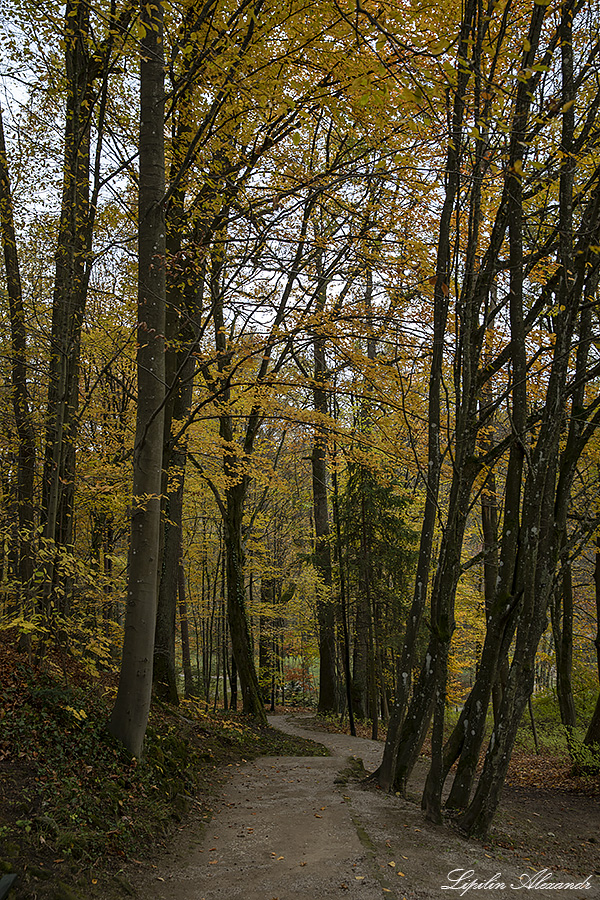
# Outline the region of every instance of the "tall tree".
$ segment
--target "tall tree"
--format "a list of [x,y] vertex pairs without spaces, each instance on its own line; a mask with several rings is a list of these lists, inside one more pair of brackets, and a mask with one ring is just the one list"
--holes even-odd
[[22,285],[14,221],[13,204],[5,141],[3,119],[0,110],[0,223],[10,315],[11,337],[11,378],[12,398],[18,441],[18,527],[18,571],[21,588],[22,610],[13,610],[29,614],[29,599],[33,587],[34,555],[35,503],[34,483],[36,456],[35,435],[27,379],[27,338]]
[[159,1],[156,6],[142,3],[140,17],[142,33],[140,43],[140,103],[138,237],[138,289],[137,366],[138,398],[133,466],[133,491],[125,631],[118,691],[109,726],[110,730],[134,756],[140,757],[150,706],[158,579],[165,386],[164,336],[165,332],[166,278],[165,171],[164,126],[165,116],[163,6]]
[[[83,0],[67,0],[64,15],[64,44],[66,83],[63,177],[60,218],[56,245],[49,369],[42,489],[42,512],[43,534],[46,544],[46,561],[43,567],[43,600],[47,611],[52,595],[64,612],[68,604],[63,577],[57,567],[61,552],[58,548],[70,551],[73,543],[76,441],[78,428],[79,378],[82,327],[91,273],[93,230],[101,182],[100,163],[104,133],[109,71],[121,49],[133,11],[133,2],[127,0],[117,16],[116,3],[111,5],[106,36],[92,53],[91,20],[92,6]],[[95,173],[91,169],[92,127],[96,106],[98,110]],[[95,184],[91,192],[92,173]]]
[[[591,152],[583,131],[577,139],[573,129],[574,85],[585,81],[598,46],[592,40],[581,55],[580,82],[573,78],[572,27],[575,5],[564,4],[558,29],[546,20],[546,8],[536,3],[531,10],[527,35],[519,46],[520,64],[509,107],[492,114],[499,94],[490,89],[511,55],[511,31],[521,37],[522,21],[508,4],[496,22],[475,4],[466,4],[461,22],[461,46],[454,82],[454,117],[447,161],[436,278],[440,301],[435,314],[448,317],[446,298],[452,295],[449,226],[455,230],[454,260],[461,259],[455,282],[456,300],[455,340],[446,344],[452,364],[452,416],[447,440],[452,466],[448,500],[442,507],[440,547],[431,589],[432,627],[424,664],[401,730],[390,728],[381,773],[383,784],[403,788],[425,735],[433,710],[432,766],[423,799],[427,814],[439,822],[442,787],[448,770],[442,743],[448,648],[454,624],[454,596],[462,570],[462,546],[475,478],[482,465],[491,466],[509,447],[498,577],[477,681],[463,711],[463,734],[454,800],[468,801],[491,691],[499,664],[516,633],[515,650],[484,770],[473,799],[461,821],[465,830],[485,832],[496,807],[520,716],[533,687],[533,661],[545,623],[546,606],[559,552],[550,523],[564,504],[572,461],[559,457],[558,440],[571,389],[568,375],[576,325],[584,308],[583,298],[594,282],[597,259],[590,238],[597,230],[597,173],[590,159],[584,198],[579,198],[578,223],[574,225],[573,154]],[[561,88],[562,131],[558,153],[561,163],[555,178],[557,201],[551,227],[546,204],[542,213],[536,165],[526,183],[523,166],[534,152],[545,153],[544,139],[550,139],[553,111],[541,119],[534,116],[534,106],[544,106],[545,83],[541,77],[560,43],[562,63],[555,73]],[[478,431],[487,425],[499,402],[485,402],[485,383],[508,366],[505,396],[510,402],[509,432],[502,442],[483,453],[476,453]],[[509,112],[508,161],[501,198],[488,192],[496,116]],[[551,314],[552,336],[542,348],[548,375],[537,383],[536,359],[528,342],[538,318],[556,299],[559,315]],[[506,342],[490,361],[482,358],[483,337],[490,320],[506,322]],[[435,437],[429,453],[429,470],[435,472],[440,450],[438,411],[429,421]],[[459,160],[469,139],[474,140],[469,185],[463,183]],[[526,224],[530,216],[544,218],[551,235],[533,237]],[[491,303],[498,270],[508,292],[502,304]],[[537,287],[535,266],[547,258],[546,276]],[[492,216],[484,238],[482,212],[491,199]],[[576,383],[590,379],[592,371],[585,364]],[[482,52],[486,40],[496,41],[493,55]],[[473,115],[477,125],[466,133],[466,115]],[[430,576],[426,563],[424,585]],[[504,246],[508,262],[501,262]]]
[[[326,353],[326,337],[316,329],[313,336],[313,355],[314,377],[313,396],[314,408],[319,420],[316,426],[311,457],[315,535],[315,566],[322,580],[323,591],[317,602],[317,609],[319,633],[319,690],[318,709],[320,713],[336,712],[338,703],[337,696],[335,625],[335,609],[331,595],[332,577],[327,472],[327,453],[328,435],[327,428],[323,423],[329,414],[326,385],[327,374]],[[316,293],[315,314],[317,321],[323,317],[327,298],[327,282],[323,272],[323,253],[318,251],[316,262],[317,288]]]
[[[459,189],[460,158],[465,111],[465,94],[470,75],[467,67],[459,67],[455,92],[445,170],[445,195],[441,218],[438,242],[434,291],[433,334],[428,403],[428,462],[426,476],[426,495],[412,605],[407,621],[401,656],[398,663],[397,693],[390,719],[382,762],[376,776],[381,787],[389,791],[397,778],[399,748],[410,695],[418,634],[426,604],[442,463],[440,406],[442,389],[444,340],[449,309],[452,227],[452,218]],[[424,702],[423,713],[412,712],[410,720],[416,729],[407,759],[414,760],[416,756],[415,748],[421,744],[424,737],[424,723],[434,695],[426,688],[422,695]],[[474,12],[474,3],[467,3],[460,29],[459,60],[466,58]],[[443,648],[451,633],[451,627],[449,622],[440,635]],[[429,665],[422,671],[424,684],[431,683],[432,670]],[[432,659],[428,651],[426,659]]]
[[[526,138],[536,72],[517,86],[511,143],[512,164],[507,179],[507,206],[509,222],[511,353],[513,376],[513,426],[516,440],[509,461],[501,553],[502,575],[494,601],[501,619],[503,607],[512,610],[513,626],[516,630],[513,656],[504,694],[486,756],[484,767],[472,800],[460,820],[466,831],[485,833],[497,806],[521,715],[533,689],[535,653],[546,624],[547,609],[560,552],[561,508],[568,500],[574,457],[560,457],[559,443],[570,394],[570,362],[579,320],[585,309],[584,297],[597,276],[598,256],[590,239],[600,229],[600,187],[597,170],[587,183],[589,190],[579,208],[578,222],[574,222],[572,153],[574,149],[573,117],[574,93],[572,43],[576,4],[565,3],[559,23],[547,36],[549,46],[560,43],[562,107],[561,150],[557,212],[554,222],[554,245],[558,264],[536,298],[536,303],[558,302],[559,311],[552,324],[556,337],[549,350],[548,374],[541,397],[534,406],[539,427],[533,434],[526,416],[528,371],[526,337],[533,310],[526,307],[526,280],[531,263],[526,254],[525,202],[523,168],[529,145]],[[543,33],[544,10],[533,8],[525,53],[538,47]],[[478,714],[487,703],[475,708],[474,733],[479,734]],[[536,55],[523,59],[524,66],[534,61]],[[465,740],[465,751],[471,740],[470,728]],[[584,364],[583,381],[591,375]],[[510,468],[514,456],[517,467]]]

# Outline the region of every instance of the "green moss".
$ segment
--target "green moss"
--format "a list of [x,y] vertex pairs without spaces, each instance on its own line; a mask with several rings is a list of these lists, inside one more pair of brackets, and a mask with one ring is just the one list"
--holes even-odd
[[64,882],[58,882],[54,890],[53,900],[81,900],[81,895],[75,890]]
[[368,774],[365,769],[362,758],[351,756],[347,758],[347,764],[338,774],[334,780],[335,784],[345,785],[350,781],[358,782],[364,780]]
[[115,875],[113,879],[115,883],[121,890],[125,895],[130,896],[135,896],[135,890],[131,885],[124,877],[119,875]]
[[54,876],[50,870],[45,869],[35,866],[30,866],[28,869],[28,873],[32,876],[40,880],[44,880],[45,881],[50,879]]

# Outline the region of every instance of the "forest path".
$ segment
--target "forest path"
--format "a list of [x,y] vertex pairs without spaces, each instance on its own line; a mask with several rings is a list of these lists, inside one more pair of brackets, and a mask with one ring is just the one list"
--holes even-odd
[[[456,883],[450,896],[441,885],[452,885],[451,870],[473,871],[466,880],[484,882],[492,877],[505,885],[494,890],[495,896],[515,896],[510,884],[519,885],[522,874],[531,877],[540,869],[502,849],[491,849],[464,839],[447,828],[426,823],[418,804],[371,789],[365,790],[357,781],[347,780],[348,772],[357,763],[350,758],[361,758],[368,772],[374,770],[381,759],[383,744],[342,734],[329,734],[306,726],[306,718],[286,715],[270,717],[270,723],[285,732],[318,741],[328,747],[332,757],[266,757],[232,768],[209,825],[191,821],[181,832],[171,851],[142,876],[137,892],[147,900],[317,900],[331,896],[372,900],[380,897],[415,900],[464,896]],[[571,898],[600,897],[600,878],[593,875],[590,888],[566,892]],[[536,898],[556,896],[558,891],[531,886]],[[418,790],[422,770],[411,787]],[[567,881],[565,875],[552,881]],[[590,872],[580,872],[581,880]]]

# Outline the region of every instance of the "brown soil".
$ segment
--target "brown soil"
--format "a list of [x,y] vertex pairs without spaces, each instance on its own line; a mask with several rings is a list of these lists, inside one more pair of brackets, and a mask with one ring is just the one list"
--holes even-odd
[[[536,891],[534,897],[600,898],[600,798],[558,791],[508,785],[489,840],[484,844],[463,838],[448,825],[436,827],[425,821],[418,802],[427,762],[422,760],[409,786],[408,799],[391,796],[362,783],[361,759],[367,772],[376,769],[384,745],[367,739],[318,731],[315,722],[296,716],[272,716],[272,724],[290,734],[311,738],[325,744],[333,754],[328,758],[270,757],[230,768],[230,775],[210,821],[191,816],[168,851],[151,862],[132,861],[122,871],[123,892],[131,885],[136,894],[148,900],[315,900],[327,897],[370,898],[389,897],[410,900],[450,897],[443,888],[453,886],[459,897],[467,893],[465,882],[476,882],[510,897],[513,886]],[[543,883],[583,885],[575,889],[542,888]]]

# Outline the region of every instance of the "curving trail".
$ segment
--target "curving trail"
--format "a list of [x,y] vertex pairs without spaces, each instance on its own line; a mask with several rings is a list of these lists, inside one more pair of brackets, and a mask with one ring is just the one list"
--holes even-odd
[[[506,887],[492,890],[493,896],[506,898],[516,895],[511,887],[528,868],[527,863],[501,850],[496,852],[425,822],[418,804],[368,789],[347,777],[351,757],[361,758],[367,771],[374,771],[380,760],[384,745],[369,740],[313,730],[295,716],[272,716],[269,723],[285,732],[311,738],[329,747],[332,757],[267,757],[233,768],[210,823],[201,830],[193,822],[183,830],[169,857],[158,860],[137,891],[146,900],[319,900],[323,898],[435,900],[464,896],[460,890],[442,890],[452,869],[473,870],[472,878],[484,882],[493,876]],[[591,890],[565,891],[533,889],[534,898],[568,896],[577,900],[600,896],[600,878],[593,877]],[[468,897],[489,896],[489,891],[471,889]]]

